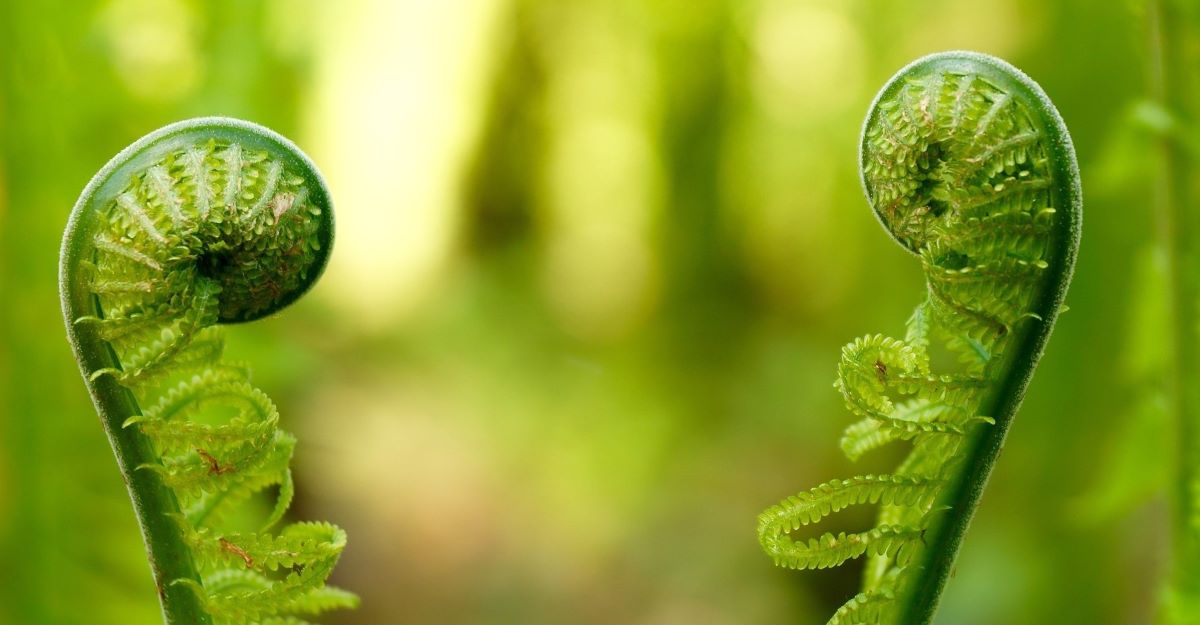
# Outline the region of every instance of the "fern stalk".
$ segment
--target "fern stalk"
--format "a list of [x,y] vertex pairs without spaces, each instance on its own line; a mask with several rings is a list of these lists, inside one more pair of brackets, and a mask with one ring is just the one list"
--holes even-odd
[[102,348],[99,342],[72,332],[71,341],[77,345],[77,356],[92,398],[126,484],[145,542],[149,562],[161,604],[164,622],[169,625],[208,625],[213,622],[200,604],[198,596],[185,586],[173,582],[185,579],[199,582],[200,578],[192,558],[190,549],[183,541],[177,525],[171,518],[180,513],[179,502],[157,473],[134,470],[140,466],[157,462],[157,456],[146,438],[135,430],[122,427],[125,420],[142,412],[129,391],[110,378],[87,380],[88,372],[115,365],[111,354]]
[[1011,348],[1008,364],[998,368],[1004,372],[988,397],[979,407],[979,414],[992,416],[994,423],[981,428],[966,453],[968,460],[958,482],[940,502],[952,512],[946,516],[945,525],[927,541],[923,561],[915,565],[923,572],[909,594],[909,603],[898,622],[924,625],[932,621],[942,594],[953,571],[954,563],[994,465],[1054,326],[1073,273],[1080,233],[1082,196],[1076,159],[1069,135],[1057,111],[1038,86],[1022,73],[1005,63],[976,58],[981,74],[1004,90],[1028,98],[1027,105],[1038,114],[1049,144],[1047,156],[1056,187],[1054,205],[1062,207],[1063,218],[1057,220],[1051,233],[1046,279],[1031,307],[1032,319]]
[[[890,236],[920,259],[927,279],[928,294],[910,319],[904,340],[869,334],[844,348],[837,383],[849,409],[862,419],[848,428],[841,444],[850,458],[893,441],[910,441],[913,449],[892,475],[836,480],[786,500],[760,515],[759,539],[778,564],[795,568],[825,568],[865,554],[868,558],[863,590],[834,614],[829,624],[925,625],[931,622],[989,475],[1062,306],[1076,258],[1082,217],[1081,187],[1071,140],[1057,111],[1034,81],[1004,61],[976,53],[948,52],[921,58],[898,72],[882,89],[867,114],[860,146],[860,170],[867,199]],[[788,535],[848,505],[880,504],[878,524],[866,532],[796,542]],[[959,364],[947,370],[935,353],[957,355]]]
[[[68,337],[126,483],[143,536],[164,619],[168,625],[299,624],[298,616],[357,604],[354,596],[323,584],[346,542],[341,530],[326,524],[292,524],[273,535],[266,531],[282,517],[293,491],[288,462],[296,440],[277,428],[278,414],[271,400],[250,385],[245,366],[221,360],[222,338],[216,324],[252,321],[287,306],[312,286],[326,263],[333,236],[332,208],[324,182],[310,160],[288,140],[255,124],[224,118],[202,118],[174,124],[147,135],[114,157],[86,186],[69,219],[60,259],[60,291]],[[222,520],[234,505],[272,487],[279,487],[274,510],[259,532],[243,533]]]

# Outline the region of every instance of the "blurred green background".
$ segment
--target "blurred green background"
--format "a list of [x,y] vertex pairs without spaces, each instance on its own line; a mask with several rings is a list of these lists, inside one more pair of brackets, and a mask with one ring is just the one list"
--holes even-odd
[[[295,139],[326,172],[337,205],[338,239],[328,272],[310,297],[277,318],[231,330],[230,352],[254,363],[256,380],[280,404],[286,427],[298,433],[296,518],[331,520],[347,528],[351,541],[333,581],[363,595],[362,609],[325,618],[327,624],[747,624],[822,623],[857,587],[858,568],[799,573],[774,568],[756,544],[755,516],[782,497],[831,478],[885,470],[902,450],[888,448],[852,466],[837,449],[841,429],[851,420],[831,386],[840,345],[863,333],[897,333],[923,293],[918,264],[883,234],[861,197],[855,168],[858,126],[874,92],[897,68],[924,52],[967,47],[1004,56],[1040,81],[1068,122],[1083,166],[1085,237],[1069,302],[988,490],[939,615],[939,624],[1149,623],[1166,548],[1164,504],[1156,497],[1164,438],[1159,396],[1161,279],[1150,194],[1156,109],[1147,103],[1147,27],[1139,3],[1087,0],[271,0],[2,1],[0,17],[0,624],[155,624],[156,599],[126,494],[64,338],[56,290],[57,252],[68,212],[88,178],[121,148],[155,127],[189,116],[223,114],[259,121]],[[847,529],[870,523],[867,509],[847,511],[832,522]]]

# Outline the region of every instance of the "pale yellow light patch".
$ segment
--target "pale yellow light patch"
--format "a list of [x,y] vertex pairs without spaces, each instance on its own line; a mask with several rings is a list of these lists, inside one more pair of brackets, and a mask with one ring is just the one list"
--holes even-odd
[[845,13],[845,5],[791,0],[767,0],[761,6],[751,25],[752,50],[755,62],[751,67],[754,94],[761,102],[768,113],[782,120],[800,119],[839,110],[856,101],[864,79],[865,43],[857,27]]
[[903,51],[903,58],[914,58],[937,51],[956,49],[976,50],[1004,58],[1012,58],[1028,41],[1035,40],[1042,25],[1046,20],[1029,13],[1043,10],[1034,3],[1023,2],[1019,4],[1011,0],[973,0],[967,3],[956,0],[943,0],[931,4],[918,20],[914,20],[897,51]]
[[606,12],[606,5],[572,4],[566,20],[557,24],[549,47],[554,50],[547,88],[546,113],[548,124],[547,162],[543,168],[541,215],[548,240],[542,282],[554,310],[566,330],[587,339],[617,338],[636,328],[652,308],[658,289],[658,266],[652,239],[660,204],[661,171],[653,141],[654,78],[648,34]]
[[436,285],[452,258],[461,211],[460,180],[481,126],[483,92],[491,69],[495,22],[507,0],[462,0],[455,2],[430,2],[426,0],[366,0],[321,4],[311,109],[306,112],[306,132],[313,157],[327,176],[337,210],[337,240],[326,277],[315,291],[369,327],[384,327],[413,311]]
[[169,101],[178,99],[192,92],[201,79],[204,71],[204,62],[197,50],[199,33],[196,16],[191,6],[178,0],[112,0],[97,14],[97,28],[108,49],[108,55],[120,80],[134,96],[147,101]]
[[566,329],[586,338],[615,338],[634,328],[647,314],[657,289],[657,265],[650,234],[653,197],[649,173],[654,171],[652,148],[640,130],[616,120],[591,120],[564,129],[555,139],[547,174],[548,241],[543,280],[551,303]]

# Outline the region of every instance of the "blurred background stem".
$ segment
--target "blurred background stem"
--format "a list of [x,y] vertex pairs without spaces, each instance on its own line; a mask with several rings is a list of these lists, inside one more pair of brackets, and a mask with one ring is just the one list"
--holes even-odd
[[1175,425],[1176,450],[1173,501],[1173,549],[1172,596],[1167,607],[1169,620],[1177,619],[1172,614],[1185,614],[1200,604],[1200,538],[1196,521],[1200,516],[1200,382],[1200,256],[1198,252],[1200,225],[1195,201],[1197,172],[1195,155],[1190,141],[1196,115],[1195,73],[1197,40],[1192,3],[1179,0],[1156,0],[1149,3],[1150,65],[1151,96],[1172,120],[1158,139],[1160,163],[1154,180],[1154,195],[1161,242],[1166,251],[1170,329],[1168,344],[1170,362],[1167,384],[1168,405]]

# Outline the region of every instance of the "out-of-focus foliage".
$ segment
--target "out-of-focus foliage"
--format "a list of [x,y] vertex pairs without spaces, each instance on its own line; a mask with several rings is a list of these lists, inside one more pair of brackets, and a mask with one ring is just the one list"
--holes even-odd
[[[351,540],[332,582],[362,594],[364,607],[329,623],[774,624],[820,622],[858,588],[856,569],[807,575],[776,569],[760,552],[753,530],[757,512],[802,484],[881,470],[897,459],[885,453],[850,467],[836,445],[846,417],[831,383],[839,347],[868,329],[898,333],[921,288],[919,270],[876,224],[858,189],[855,150],[860,120],[876,88],[907,60],[937,49],[972,48],[1004,57],[1031,74],[1051,95],[1071,129],[1083,169],[1086,235],[1069,304],[1007,443],[944,600],[940,623],[1142,623],[1152,614],[1167,522],[1149,493],[1154,468],[1122,444],[1122,432],[1154,431],[1151,309],[1133,302],[1159,294],[1145,282],[1154,224],[1147,193],[1146,123],[1133,122],[1145,93],[1145,35],[1137,3],[1082,0],[504,0],[319,2],[315,0],[50,0],[0,3],[0,492],[0,624],[150,624],[158,619],[154,594],[126,496],[65,341],[57,306],[56,259],[67,212],[84,183],[113,153],[147,131],[184,116],[223,114],[253,119],[296,139],[326,172],[338,209],[338,239],[329,270],[313,296],[278,318],[230,332],[230,356],[255,362],[255,383],[278,400],[286,427],[298,433],[296,518],[325,518],[345,526]],[[870,510],[830,520],[847,530],[870,526]],[[1126,458],[1127,473],[1109,476],[1109,458]]]

